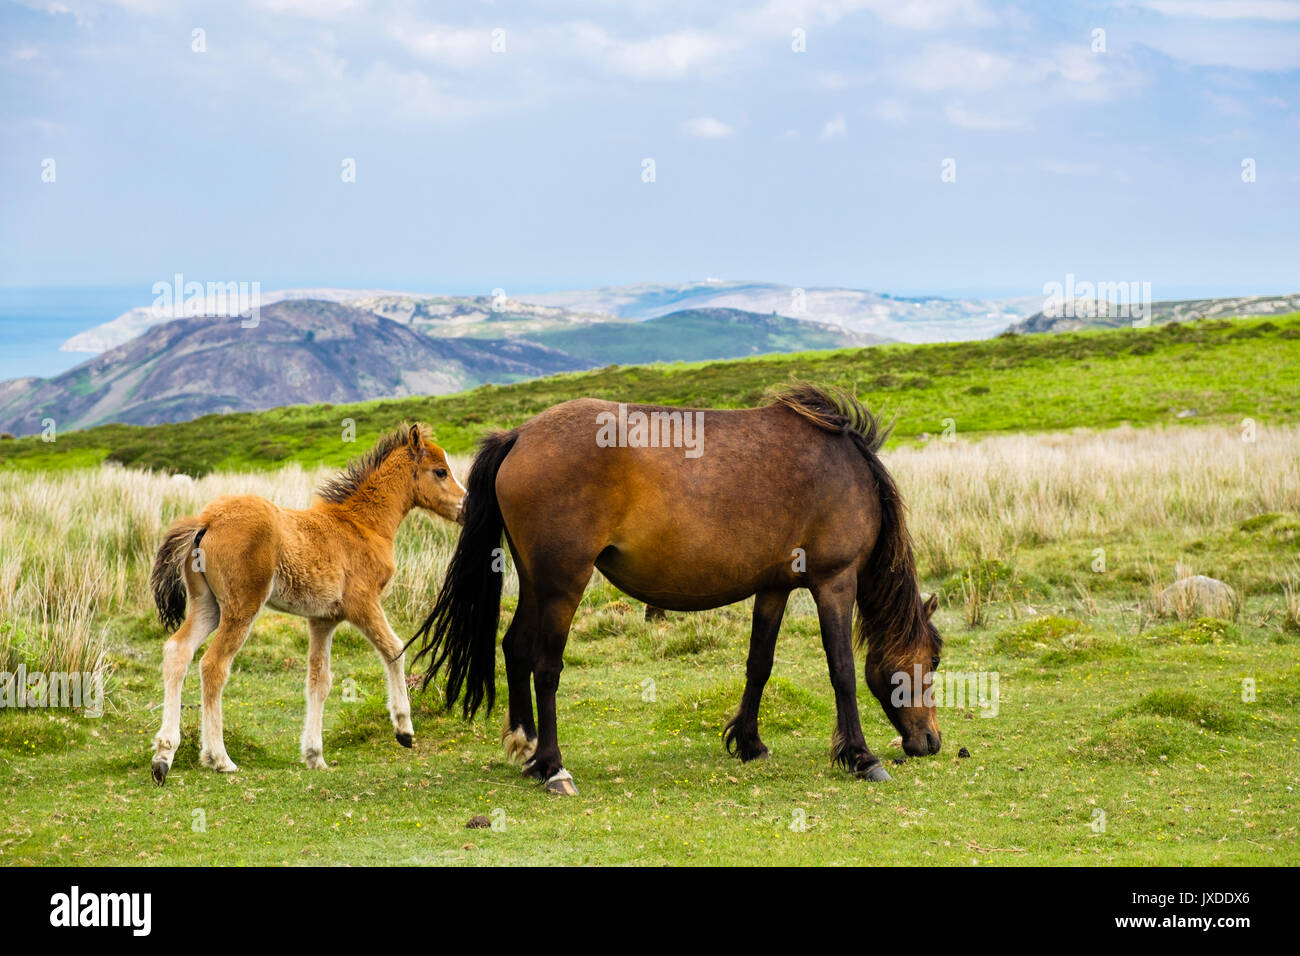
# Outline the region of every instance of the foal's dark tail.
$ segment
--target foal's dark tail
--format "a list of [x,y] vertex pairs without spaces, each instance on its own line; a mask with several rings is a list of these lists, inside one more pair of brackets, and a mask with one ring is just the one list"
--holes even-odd
[[184,564],[200,541],[205,530],[197,518],[182,518],[172,523],[165,533],[164,539],[155,557],[150,583],[161,622],[166,630],[173,630],[181,624],[185,617],[187,597],[183,574]]
[[877,539],[865,570],[859,580],[857,599],[858,611],[854,631],[855,645],[860,651],[871,639],[883,653],[927,637],[936,639],[927,626],[929,606],[922,600],[914,562],[912,542],[906,526],[904,505],[894,480],[877,455],[890,431],[850,393],[822,388],[806,383],[798,383],[774,395],[774,402],[785,406],[827,432],[848,435],[865,459],[875,483],[880,506],[881,521]]
[[463,715],[471,718],[486,698],[488,713],[494,704],[496,640],[504,575],[499,552],[504,526],[494,486],[499,469],[518,437],[517,431],[489,433],[481,442],[469,474],[463,512],[464,525],[433,610],[408,644],[423,639],[415,660],[428,656],[431,662],[424,676],[425,689],[443,665],[447,664],[446,705],[450,710],[464,690]]

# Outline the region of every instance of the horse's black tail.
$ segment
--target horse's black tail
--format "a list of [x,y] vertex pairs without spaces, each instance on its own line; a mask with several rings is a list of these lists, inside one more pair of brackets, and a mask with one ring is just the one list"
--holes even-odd
[[151,574],[150,584],[161,622],[166,630],[173,630],[181,624],[185,616],[187,601],[187,595],[183,577],[184,562],[190,557],[192,549],[196,547],[205,529],[196,518],[185,518],[175,521],[165,532],[164,539],[156,554]]
[[495,483],[498,471],[518,437],[518,431],[490,433],[481,442],[469,474],[463,511],[464,525],[433,610],[410,641],[424,640],[414,659],[428,656],[431,662],[423,678],[426,689],[443,665],[447,664],[446,705],[449,710],[464,691],[463,714],[471,718],[486,698],[489,714],[495,699],[496,638],[504,574],[500,550],[504,524],[496,496]]

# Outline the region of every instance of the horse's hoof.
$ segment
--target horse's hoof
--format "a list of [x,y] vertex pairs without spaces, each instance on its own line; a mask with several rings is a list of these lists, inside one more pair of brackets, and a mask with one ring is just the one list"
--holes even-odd
[[892,780],[891,776],[880,763],[876,763],[865,769],[859,772],[858,776],[866,780],[879,782]]
[[758,760],[766,760],[770,758],[770,754],[767,748],[764,746],[759,750],[746,754],[741,754],[742,763],[746,763]]
[[407,748],[412,748],[414,743],[414,738],[412,733],[398,732],[396,734],[396,739],[398,743]]
[[569,772],[562,767],[557,773],[545,781],[545,789],[551,793],[566,796],[578,796],[578,791]]
[[164,786],[169,769],[168,764],[164,761],[157,761],[152,764],[151,772],[154,783],[159,786]]

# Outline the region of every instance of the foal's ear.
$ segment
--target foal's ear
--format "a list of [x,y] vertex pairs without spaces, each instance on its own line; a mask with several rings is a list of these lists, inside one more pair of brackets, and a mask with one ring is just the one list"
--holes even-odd
[[938,606],[937,594],[933,593],[925,600],[923,607],[924,612],[927,619],[931,618]]
[[424,457],[426,451],[419,424],[410,426],[408,434],[408,440],[410,448],[414,458],[418,461]]

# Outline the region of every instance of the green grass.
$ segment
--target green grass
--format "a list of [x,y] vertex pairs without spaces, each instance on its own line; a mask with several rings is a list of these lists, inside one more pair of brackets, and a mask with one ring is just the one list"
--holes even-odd
[[[898,423],[894,441],[914,441],[921,433],[940,434],[949,426],[965,437],[1012,431],[1048,431],[1115,426],[1211,422],[1238,424],[1247,417],[1263,424],[1300,419],[1300,390],[1294,387],[1294,369],[1300,365],[1300,313],[1271,319],[1172,324],[1148,329],[1001,337],[986,341],[915,346],[902,345],[772,356],[736,361],[609,368],[503,386],[486,386],[458,395],[385,400],[353,405],[296,406],[153,427],[111,425],[60,434],[53,444],[34,438],[0,441],[0,467],[43,469],[86,467],[110,457],[129,465],[204,474],[208,471],[274,467],[287,461],[338,466],[402,419],[429,421],[446,450],[465,453],[488,427],[513,427],[554,403],[580,396],[704,407],[739,407],[760,403],[766,388],[796,377],[847,387]],[[356,444],[343,442],[343,420],[356,422]],[[1195,409],[1196,416],[1179,421],[1174,417],[1181,409]]]
[[[746,604],[645,625],[640,608],[603,583],[592,588],[577,616],[559,697],[561,743],[582,795],[570,800],[547,795],[500,756],[498,715],[468,723],[442,712],[436,692],[415,696],[416,750],[403,750],[391,737],[379,663],[360,635],[345,627],[335,642],[335,686],[326,711],[326,771],[306,771],[298,761],[305,641],[302,621],[276,614],[264,615],[236,664],[226,695],[227,747],[241,771],[224,776],[197,766],[197,675],[192,668],[186,687],[182,746],[165,789],[149,781],[162,632],[143,612],[112,621],[115,679],[103,719],[58,712],[0,712],[0,864],[19,864],[836,864],[1300,864],[1293,791],[1300,785],[1300,676],[1294,639],[1279,643],[1258,599],[1243,611],[1235,643],[1167,643],[1145,640],[1132,613],[1116,602],[1085,622],[1063,615],[1016,623],[1007,605],[993,605],[990,628],[969,631],[947,607],[937,614],[947,638],[944,669],[1000,674],[1000,714],[984,719],[975,708],[940,710],[945,748],[935,757],[889,764],[893,782],[867,785],[831,767],[827,754],[834,709],[811,603],[802,592],[792,600],[759,723],[772,759],[743,765],[724,753],[719,734],[743,687],[748,624]],[[902,756],[878,706],[862,688],[859,697],[868,744],[887,761]],[[1066,639],[1082,629],[1125,653],[1098,657]],[[481,813],[505,828],[466,830],[465,823]],[[1256,679],[1257,698],[1242,701],[1244,677]],[[356,681],[357,702],[342,700],[343,681]],[[1097,809],[1107,814],[1104,833],[1091,827]],[[1024,644],[1008,634],[1047,638]]]

